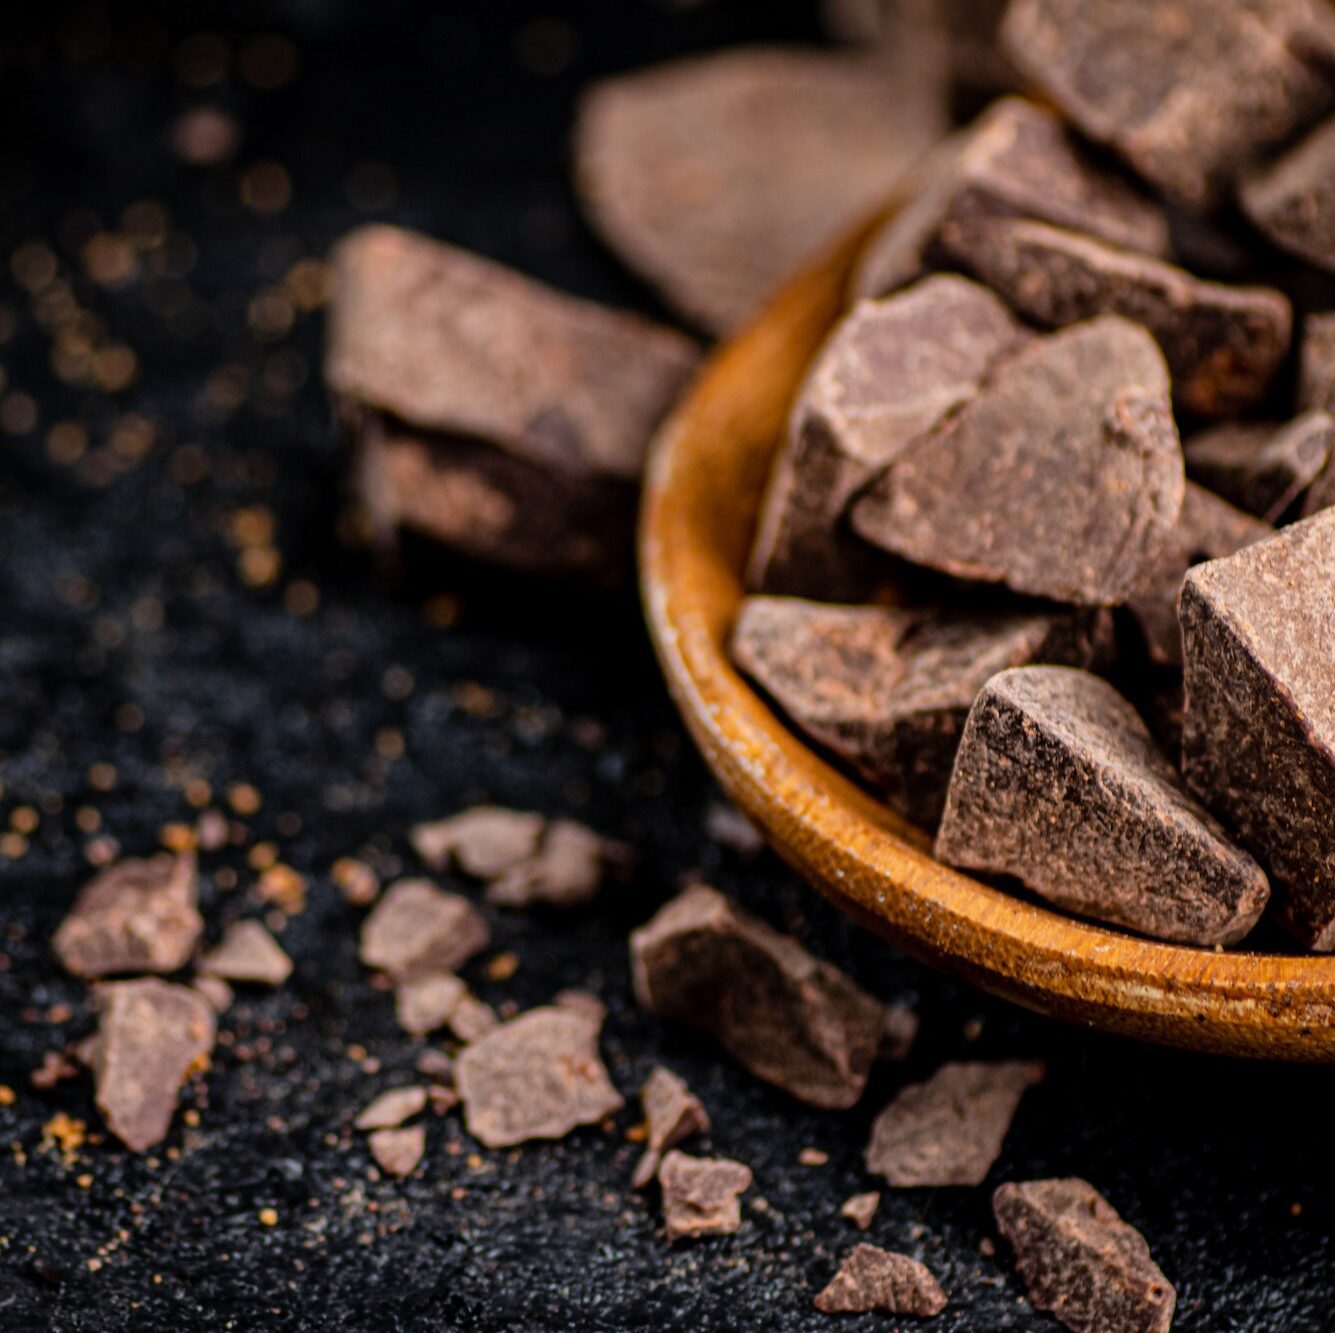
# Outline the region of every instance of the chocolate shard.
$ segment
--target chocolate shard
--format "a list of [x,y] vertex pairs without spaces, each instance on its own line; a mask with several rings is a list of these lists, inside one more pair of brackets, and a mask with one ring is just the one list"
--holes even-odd
[[752,1171],[743,1164],[724,1158],[697,1158],[673,1149],[664,1158],[657,1174],[662,1192],[664,1223],[669,1241],[709,1234],[731,1234],[741,1227],[739,1196],[752,1184]]
[[929,277],[887,300],[859,302],[837,327],[816,358],[793,408],[783,449],[777,454],[763,503],[747,578],[753,589],[835,599],[859,596],[875,572],[872,553],[853,539],[842,522],[850,500],[878,469],[896,459],[913,441],[972,396],[989,365],[1002,353],[1021,344],[1028,336],[999,300],[983,287],[951,274]]
[[369,1136],[368,1143],[373,1157],[377,1164],[386,1174],[398,1178],[410,1176],[419,1164],[425,1151],[426,1129],[421,1125],[402,1128],[390,1128],[377,1130]]
[[1243,185],[1239,200],[1253,224],[1278,246],[1327,271],[1335,272],[1335,118],[1328,119],[1302,141]]
[[880,1191],[871,1191],[850,1196],[840,1208],[841,1215],[851,1222],[861,1231],[866,1231],[870,1226],[879,1207],[881,1196]]
[[1335,701],[1329,678],[1333,588],[1335,584],[1335,510],[1325,510],[1225,559],[1197,566],[1185,579],[1180,601],[1185,663],[1184,772],[1189,788],[1226,823],[1269,870],[1285,924],[1304,945],[1324,952],[1335,948],[1335,829],[1328,812],[1335,807]]
[[492,879],[533,855],[537,850],[546,822],[542,815],[492,806],[478,806],[441,820],[415,825],[408,839],[421,860],[432,870],[443,871],[455,864],[467,874],[480,879]]
[[981,390],[951,418],[882,471],[851,508],[853,526],[861,536],[884,550],[963,578],[1005,584],[1018,592],[1086,606],[1118,605],[1134,592],[1153,556],[1178,519],[1184,487],[1183,460],[1169,400],[1169,379],[1162,355],[1147,331],[1117,316],[1103,316],[1035,340],[995,366]]
[[889,805],[913,823],[932,829],[939,819],[958,741],[974,697],[990,677],[1006,667],[1041,662],[1086,666],[1105,663],[1112,656],[1112,627],[1109,615],[1036,610],[968,611],[835,606],[787,598],[753,597],[744,600],[730,641],[733,660],[805,734],[850,765],[883,793]]
[[811,956],[799,943],[738,909],[714,889],[698,884],[683,891],[630,937],[633,986],[639,1003],[661,1017],[679,1019],[710,1032],[748,1071],[812,1105],[839,1110],[853,1105],[862,1094],[880,1040],[884,1007],[836,968]]
[[919,276],[937,256],[938,235],[945,224],[983,217],[1027,217],[1083,231],[1130,249],[1163,256],[1169,252],[1168,224],[1161,210],[1116,174],[1093,161],[1079,147],[1055,114],[1014,96],[995,103],[974,124],[941,145],[916,169],[904,195],[908,202],[879,230],[860,258],[851,286],[855,296],[883,296]]
[[822,1313],[859,1313],[873,1311],[928,1317],[936,1316],[946,1307],[947,1299],[938,1281],[924,1265],[908,1256],[864,1243],[858,1245],[844,1261],[835,1277],[814,1299],[815,1308]]
[[456,974],[446,971],[430,971],[410,976],[395,986],[395,1006],[396,1020],[405,1031],[414,1035],[425,1035],[445,1026],[468,993],[468,987]]
[[428,1103],[428,1090],[421,1085],[408,1085],[387,1090],[373,1099],[354,1121],[354,1125],[358,1130],[367,1131],[398,1127],[422,1112]]
[[993,1194],[993,1208],[1000,1231],[1014,1252],[1016,1265],[1034,1308],[1049,1312],[1074,1333],[1101,1333],[1114,1329],[1128,1333],[1168,1333],[1174,1312],[1177,1293],[1153,1260],[1142,1234],[1124,1221],[1094,1188],[1078,1177],[1003,1184]]
[[936,844],[938,858],[954,866],[1014,876],[1039,896],[1061,908],[1161,939],[1205,946],[1236,943],[1254,927],[1270,895],[1266,875],[1201,805],[1191,798],[1132,706],[1104,681],[1088,673],[1057,667],[1030,667],[1000,673],[981,692],[965,727]]
[[1233,0],[1178,0],[1157,4],[1149,22],[1143,0],[1013,0],[1002,27],[1003,46],[1015,63],[1090,139],[1109,145],[1155,186],[1187,210],[1205,212],[1223,202],[1234,179],[1330,106],[1333,87],[1313,48],[1321,47],[1328,62],[1333,20],[1310,0],[1269,0],[1241,5]]
[[171,973],[186,964],[202,931],[203,922],[196,905],[198,894],[197,869],[194,857],[160,855],[150,859],[126,859],[101,872],[82,888],[72,909],[55,933],[52,945],[62,965],[75,976],[94,978],[130,972]]
[[507,1147],[535,1139],[560,1139],[579,1126],[595,1123],[622,1108],[623,1100],[611,1083],[598,1052],[599,1024],[571,1009],[551,1006],[534,1009],[492,1029],[465,1048],[456,1061],[456,1084],[463,1103],[468,1132],[489,1148]]
[[1335,312],[1308,315],[1303,324],[1299,382],[1299,405],[1304,408],[1319,408],[1335,414]]
[[548,824],[539,846],[531,856],[513,865],[491,882],[486,891],[487,900],[495,905],[518,908],[539,905],[567,909],[582,906],[592,901],[601,888],[609,866],[628,864],[631,853],[625,845],[606,840],[583,825],[569,819],[555,819]]
[[1038,1062],[948,1063],[924,1083],[907,1085],[876,1117],[865,1153],[866,1168],[896,1187],[980,1185],[1001,1151],[1002,1144],[1025,1091],[1043,1080],[1044,1066]]
[[1045,327],[1062,327],[1103,314],[1121,315],[1150,330],[1161,347],[1170,370],[1177,406],[1204,417],[1229,417],[1252,408],[1263,399],[1285,359],[1291,341],[1293,316],[1288,298],[1274,288],[1225,284],[1203,280],[1176,266],[1067,229],[1023,218],[978,218],[949,223],[941,229],[940,247],[999,294],[1025,319]]
[[98,1105],[111,1131],[130,1149],[139,1153],[160,1142],[168,1133],[180,1089],[189,1077],[207,1070],[216,1035],[214,1011],[205,998],[190,988],[154,979],[102,983],[95,990],[100,1024],[90,1052]]
[[692,1134],[709,1131],[710,1123],[708,1115],[699,1099],[691,1092],[685,1081],[663,1066],[658,1066],[651,1073],[640,1093],[648,1129],[647,1146],[636,1167],[632,1179],[633,1188],[642,1189],[648,1186],[656,1176],[664,1153]]
[[200,972],[231,982],[249,983],[277,987],[287,980],[293,968],[292,960],[259,921],[243,920],[232,923],[217,946],[199,961]]
[[1182,509],[1176,525],[1152,561],[1139,589],[1126,605],[1140,627],[1151,662],[1163,666],[1182,666],[1181,633],[1177,613],[1177,598],[1187,569],[1203,561],[1223,557],[1273,534],[1272,526],[1237,509],[1190,479],[1186,484]]
[[604,81],[584,96],[574,137],[577,182],[592,224],[622,258],[660,290],[672,305],[704,328],[722,334],[735,329],[801,261],[883,203],[897,179],[945,129],[945,106],[934,70],[888,68],[884,62],[858,55],[752,47],[711,54]]
[[471,994],[465,994],[450,1012],[447,1022],[454,1035],[462,1042],[473,1042],[496,1027],[499,1021],[492,1007]]
[[366,965],[384,970],[397,981],[425,972],[453,971],[487,946],[491,935],[484,919],[471,902],[459,895],[442,892],[426,879],[402,879],[389,887],[363,923],[360,940],[360,958]]

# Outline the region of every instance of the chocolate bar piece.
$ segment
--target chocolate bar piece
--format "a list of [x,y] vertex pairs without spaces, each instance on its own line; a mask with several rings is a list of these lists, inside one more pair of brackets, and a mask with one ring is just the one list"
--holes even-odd
[[1253,224],[1280,247],[1325,270],[1335,272],[1335,117],[1324,122],[1300,143],[1246,183],[1240,191],[1240,202]]

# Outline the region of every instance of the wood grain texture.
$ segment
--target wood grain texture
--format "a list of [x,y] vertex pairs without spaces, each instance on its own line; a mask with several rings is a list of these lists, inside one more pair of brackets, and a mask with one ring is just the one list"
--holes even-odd
[[725,653],[726,638],[743,592],[741,579],[768,469],[793,396],[810,360],[838,317],[854,256],[866,227],[784,288],[758,320],[717,353],[659,434],[647,479],[640,534],[642,592],[650,631],[675,701],[716,777],[782,856],[832,902],[907,951],[1022,1005],[1070,1021],[1179,1047],[1275,1059],[1335,1060],[1335,958],[1215,952],[1142,940],[1071,919],[979,883],[932,860],[929,838],[898,818],[802,744],[733,669]]

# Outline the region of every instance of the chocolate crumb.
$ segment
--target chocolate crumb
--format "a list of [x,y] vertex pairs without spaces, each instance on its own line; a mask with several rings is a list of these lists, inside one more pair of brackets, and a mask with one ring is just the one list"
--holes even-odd
[[397,981],[422,972],[453,971],[488,946],[490,934],[487,924],[475,907],[464,897],[443,892],[425,879],[403,879],[389,886],[361,927],[360,955],[364,964],[384,970]]
[[596,896],[609,864],[627,864],[630,855],[628,847],[604,839],[583,825],[567,819],[556,819],[548,824],[535,853],[513,865],[491,882],[486,891],[486,900],[501,907],[526,907],[539,904],[559,908],[570,908],[585,905]]
[[67,1051],[48,1050],[44,1052],[41,1065],[30,1074],[31,1085],[40,1090],[48,1090],[63,1081],[78,1076],[80,1067]]
[[217,1014],[223,1014],[231,1005],[235,996],[232,987],[220,977],[204,974],[197,974],[190,983],[194,990],[204,997]]
[[416,825],[409,834],[412,846],[424,863],[433,870],[444,871],[454,862],[467,874],[480,879],[493,879],[533,855],[537,850],[546,822],[542,815],[492,806],[478,806],[441,820]]
[[354,1122],[355,1128],[365,1131],[399,1127],[406,1121],[421,1113],[427,1104],[428,1096],[427,1089],[419,1085],[411,1085],[391,1089],[379,1094],[358,1116]]
[[850,1221],[861,1231],[866,1231],[870,1226],[879,1207],[881,1196],[880,1191],[871,1191],[850,1196],[840,1208],[841,1215]]
[[929,1317],[939,1314],[946,1307],[947,1299],[937,1280],[925,1266],[908,1256],[863,1243],[858,1245],[843,1263],[835,1277],[815,1298],[814,1307],[823,1313],[856,1313],[873,1311]]
[[459,1040],[466,1043],[474,1041],[496,1028],[499,1021],[495,1012],[490,1006],[470,993],[466,993],[454,1006],[447,1019],[450,1029]]
[[397,1022],[407,1032],[414,1035],[425,1035],[445,1025],[467,993],[467,985],[452,972],[428,972],[415,975],[400,982],[395,988],[395,1009]]
[[286,981],[292,970],[293,962],[259,921],[241,920],[231,924],[216,948],[204,955],[199,964],[200,972],[231,982],[251,983],[276,987]]
[[691,1157],[675,1149],[666,1154],[659,1169],[658,1178],[662,1191],[663,1213],[667,1237],[670,1241],[710,1234],[731,1234],[741,1226],[739,1195],[750,1187],[753,1178],[750,1168],[731,1159]]
[[642,1189],[648,1186],[656,1176],[664,1153],[692,1134],[709,1131],[709,1118],[702,1104],[682,1079],[663,1066],[658,1066],[651,1073],[640,1093],[648,1129],[647,1146],[636,1167],[632,1179],[633,1188]]
[[452,1085],[454,1081],[454,1062],[452,1057],[444,1051],[434,1048],[427,1048],[419,1053],[414,1063],[415,1070],[424,1076],[441,1083]]
[[379,1129],[369,1136],[368,1142],[371,1153],[378,1166],[387,1174],[394,1177],[406,1177],[416,1169],[422,1158],[425,1148],[425,1128],[420,1125],[403,1128],[391,1128]]

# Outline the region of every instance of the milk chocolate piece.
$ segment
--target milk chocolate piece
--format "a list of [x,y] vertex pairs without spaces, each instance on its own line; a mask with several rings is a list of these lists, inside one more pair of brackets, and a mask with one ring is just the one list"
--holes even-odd
[[52,945],[63,966],[77,977],[95,978],[129,972],[171,973],[187,963],[204,925],[197,909],[197,868],[193,855],[174,857],[163,854],[149,859],[126,859],[98,874],[81,889],[72,909],[55,933]]
[[860,302],[835,329],[813,364],[791,414],[784,448],[777,455],[765,495],[747,576],[749,586],[759,590],[834,599],[858,597],[874,572],[874,555],[847,531],[842,518],[854,494],[880,467],[893,461],[918,437],[972,396],[989,365],[1003,352],[1018,346],[1027,336],[998,299],[981,286],[952,275],[932,276],[887,300]]
[[[1216,820],[1188,794],[1134,709],[1107,683],[1087,673],[1061,667],[1030,667],[1000,673],[981,691],[965,727],[936,844],[936,856],[950,865],[1015,876],[1036,894],[1064,909],[1162,939],[1205,946],[1236,943],[1253,928],[1270,894],[1265,874],[1250,856],[1234,846]],[[1198,570],[1190,572],[1183,588],[1190,587]]]
[[939,818],[960,733],[976,693],[993,674],[1005,668],[1039,661],[1087,666],[1110,657],[1112,631],[1108,615],[1039,611],[914,611],[892,608],[834,606],[788,598],[751,597],[744,601],[731,640],[732,660],[768,694],[799,729],[853,767],[883,792],[888,803],[912,822],[931,828]]
[[661,1187],[666,1234],[670,1241],[710,1234],[729,1234],[737,1231],[741,1224],[739,1197],[752,1184],[752,1171],[743,1164],[724,1158],[696,1158],[673,1149],[664,1158],[657,1176]]
[[1184,487],[1183,460],[1169,401],[1169,379],[1162,355],[1147,331],[1117,316],[1103,316],[1033,341],[996,365],[978,395],[884,470],[851,508],[853,526],[859,534],[884,550],[963,578],[1003,583],[1019,592],[1087,606],[1116,605],[1134,592],[1153,556],[1178,519]]
[[882,1175],[894,1187],[973,1185],[981,1184],[1001,1151],[1002,1144],[1025,1091],[1043,1080],[1044,1067],[1037,1062],[947,1063],[926,1082],[905,1087],[876,1117],[865,1155],[867,1170]]
[[492,806],[477,806],[444,819],[415,826],[408,835],[412,846],[424,863],[433,870],[442,871],[456,863],[466,874],[482,879],[492,879],[536,853],[546,822],[542,815]]
[[217,946],[199,961],[200,972],[232,982],[250,983],[275,987],[282,985],[292,972],[293,962],[260,922],[251,920],[232,922]]
[[577,179],[590,219],[612,248],[692,321],[720,335],[734,330],[800,262],[884,203],[897,179],[946,128],[945,106],[934,70],[892,67],[861,55],[752,47],[715,53],[604,81],[584,96],[574,137]]
[[936,1278],[924,1265],[908,1256],[863,1243],[858,1245],[843,1263],[835,1277],[814,1299],[815,1308],[822,1313],[858,1313],[872,1311],[929,1317],[939,1314],[947,1304],[946,1296]]
[[397,981],[425,972],[453,971],[487,946],[490,936],[487,924],[475,907],[460,895],[442,892],[426,879],[403,879],[389,887],[363,923],[360,941],[360,957],[364,964],[384,970]]
[[522,907],[540,905],[567,909],[585,905],[597,895],[610,865],[628,863],[630,856],[629,848],[601,837],[583,825],[569,819],[556,819],[547,825],[539,846],[531,856],[513,865],[491,882],[486,891],[487,900],[499,906]]
[[368,1141],[372,1155],[378,1166],[388,1175],[401,1178],[412,1174],[420,1162],[425,1150],[425,1127],[420,1126],[380,1129],[371,1134]]
[[696,884],[679,895],[630,936],[633,985],[639,1003],[661,1017],[679,1019],[710,1032],[750,1072],[814,1106],[841,1110],[854,1104],[863,1092],[881,1034],[884,1007],[833,966],[814,958],[796,941],[737,908],[715,890]]
[[709,1131],[710,1121],[704,1107],[682,1079],[663,1066],[657,1066],[640,1091],[648,1130],[647,1145],[636,1167],[632,1179],[633,1189],[646,1188],[657,1174],[664,1153],[692,1134]]
[[466,984],[451,971],[431,971],[414,975],[400,982],[395,988],[395,1009],[397,1022],[407,1032],[414,1035],[425,1035],[438,1029],[446,1024],[468,993]]
[[622,1108],[623,1100],[610,1081],[598,1052],[599,1024],[565,1007],[536,1008],[492,1029],[464,1049],[456,1062],[456,1084],[464,1105],[467,1131],[489,1148],[507,1147],[535,1139],[561,1139],[579,1125],[593,1124]]
[[866,1231],[870,1226],[879,1207],[881,1196],[880,1191],[871,1191],[850,1196],[840,1208],[841,1215],[850,1221],[861,1231]]
[[1335,413],[1335,312],[1308,315],[1304,322],[1302,336],[1299,387],[1299,407],[1318,408]]
[[881,296],[916,278],[934,258],[939,231],[945,224],[983,217],[1028,217],[1090,233],[1114,244],[1151,254],[1166,255],[1169,249],[1168,225],[1163,213],[1122,178],[1087,157],[1052,113],[1020,98],[1007,98],[992,105],[973,125],[945,142],[916,169],[903,194],[908,201],[878,232],[859,259],[851,290],[857,296]]
[[1335,698],[1330,679],[1332,634],[1335,623],[1335,510],[1326,510],[1226,559],[1198,566],[1186,576],[1180,601],[1185,663],[1184,773],[1189,786],[1269,869],[1285,924],[1305,946],[1326,952],[1335,947],[1335,803]]
[[1238,424],[1219,427],[1196,436],[1183,444],[1187,470],[1192,478],[1223,497],[1238,508],[1271,523],[1276,522],[1321,473],[1335,446],[1335,419],[1323,411],[1313,409],[1279,429]]
[[1113,1329],[1126,1333],[1168,1333],[1174,1312],[1177,1293],[1154,1262],[1142,1234],[1123,1220],[1105,1199],[1083,1179],[1069,1178],[1002,1184],[993,1195],[993,1208],[1000,1231],[1013,1250],[1017,1267],[1034,1308],[1049,1312],[1074,1333],[1105,1333]]
[[1110,145],[1148,180],[1186,209],[1205,212],[1222,202],[1232,181],[1331,105],[1332,87],[1320,61],[1328,61],[1335,21],[1311,0],[1160,0],[1148,11],[1144,0],[1013,0],[1002,28],[1003,45],[1016,65],[1093,140]]
[[358,1116],[354,1122],[355,1128],[365,1131],[397,1127],[421,1113],[426,1108],[428,1097],[427,1089],[418,1084],[390,1089],[378,1095]]
[[1288,299],[1274,288],[1222,284],[1199,279],[1180,267],[1062,228],[1022,218],[978,218],[949,223],[941,229],[940,248],[1000,294],[1026,320],[1048,327],[1062,327],[1103,314],[1121,315],[1148,329],[1157,339],[1170,369],[1175,402],[1181,408],[1205,417],[1233,416],[1258,404],[1264,397],[1287,354],[1292,331],[1292,310]]
[[1329,119],[1308,135],[1303,141],[1245,184],[1240,193],[1241,206],[1258,229],[1282,248],[1327,271],[1335,272],[1335,118]]
[[496,1027],[500,1021],[494,1010],[487,1004],[471,994],[465,994],[450,1012],[447,1021],[452,1032],[463,1043],[473,1042]]

